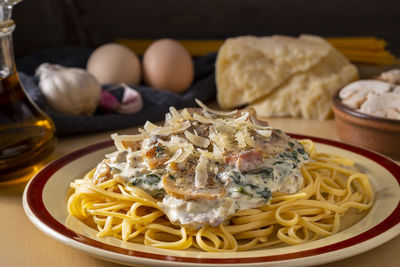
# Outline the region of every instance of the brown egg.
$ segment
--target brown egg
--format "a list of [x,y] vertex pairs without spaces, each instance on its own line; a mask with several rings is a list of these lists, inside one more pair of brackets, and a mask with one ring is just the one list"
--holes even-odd
[[143,70],[144,80],[147,85],[152,87],[177,93],[183,92],[185,90],[191,85],[194,75],[194,68],[192,58],[186,49],[177,41],[170,39],[161,39],[151,44],[147,49],[143,57]]
[[124,83],[132,85],[139,85],[141,78],[141,71],[139,59],[134,52],[125,46],[114,43],[110,43],[101,46],[92,53],[87,63],[87,70],[96,77],[97,80],[101,83]]

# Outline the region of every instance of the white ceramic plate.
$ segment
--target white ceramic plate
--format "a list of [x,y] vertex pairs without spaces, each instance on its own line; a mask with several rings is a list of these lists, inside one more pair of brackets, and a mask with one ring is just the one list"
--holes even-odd
[[111,237],[103,238],[96,237],[96,231],[92,229],[73,217],[69,216],[66,207],[67,196],[70,182],[75,179],[81,177],[104,158],[104,154],[115,150],[112,141],[104,142],[87,147],[65,156],[53,162],[40,171],[28,184],[23,195],[23,203],[26,213],[31,221],[42,231],[48,235],[70,246],[87,252],[99,258],[130,265],[167,266],[272,266],[306,266],[331,262],[355,255],[378,246],[394,237],[400,233],[400,166],[389,159],[373,152],[345,144],[324,139],[298,135],[291,135],[299,139],[309,138],[316,142],[318,151],[338,154],[354,160],[361,171],[368,174],[376,195],[376,199],[370,211],[361,219],[354,214],[347,215],[345,222],[349,227],[338,233],[326,238],[300,245],[269,248],[252,251],[228,253],[210,253],[193,250],[177,251],[153,248],[122,241]]

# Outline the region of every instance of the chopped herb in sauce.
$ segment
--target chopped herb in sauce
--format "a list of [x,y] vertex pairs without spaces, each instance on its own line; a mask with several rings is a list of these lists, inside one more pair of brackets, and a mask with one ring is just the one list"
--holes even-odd
[[137,186],[151,195],[156,198],[160,198],[164,197],[166,193],[162,185],[160,176],[150,173],[142,176],[133,178],[129,181],[129,185]]
[[153,185],[159,183],[161,179],[158,175],[152,174],[147,174],[143,176],[145,176],[145,180],[144,178],[143,182],[148,184],[150,185]]
[[281,159],[286,160],[293,160],[297,162],[301,162],[300,161],[298,158],[298,153],[294,150],[291,152],[282,152],[279,156]]
[[267,187],[266,187],[261,191],[257,192],[260,196],[267,200],[269,200],[271,197],[271,192],[269,188]]
[[132,178],[128,183],[136,186],[141,183],[145,184],[149,186],[154,186],[158,184],[161,180],[161,178],[157,175],[153,174],[149,173],[151,174],[146,174],[140,177],[134,178]]
[[[242,179],[246,177],[241,173],[236,171],[223,171],[225,172],[221,172],[216,175],[216,179],[221,182],[224,183],[224,181],[227,177],[231,178],[236,185],[243,185],[243,183]],[[225,179],[224,178],[225,176]]]
[[164,153],[165,149],[164,147],[158,144],[155,146],[156,157],[159,157]]
[[302,154],[306,153],[305,152],[304,148],[298,148],[297,151],[298,153]]
[[236,187],[234,190],[234,192],[236,192],[246,195],[250,197],[253,197],[253,195],[246,191],[244,187],[240,186],[241,187]]
[[245,184],[242,186],[248,186],[253,190],[254,190],[258,188],[259,188],[259,186],[251,184]]
[[310,158],[309,154],[305,151],[304,147],[300,144],[301,147],[297,149],[297,152],[302,155],[305,160],[308,160]]
[[271,168],[267,168],[262,170],[257,174],[260,174],[262,179],[272,179],[273,177],[273,169]]

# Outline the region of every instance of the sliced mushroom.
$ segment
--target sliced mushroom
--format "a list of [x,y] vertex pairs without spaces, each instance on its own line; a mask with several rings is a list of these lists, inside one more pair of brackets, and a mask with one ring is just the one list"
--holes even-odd
[[179,199],[190,200],[201,199],[206,200],[223,198],[226,193],[224,186],[214,185],[210,185],[206,187],[200,188],[195,187],[192,181],[188,181],[188,179],[181,179],[169,174],[163,175],[163,187],[167,194]]

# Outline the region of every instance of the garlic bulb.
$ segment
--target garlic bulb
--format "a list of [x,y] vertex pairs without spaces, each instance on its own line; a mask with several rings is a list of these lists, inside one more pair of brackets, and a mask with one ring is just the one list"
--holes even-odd
[[45,97],[49,105],[56,110],[69,115],[92,115],[96,108],[100,97],[101,86],[94,76],[83,69],[75,68],[68,68],[47,63],[43,63],[36,70],[36,75],[40,77],[39,86]]

